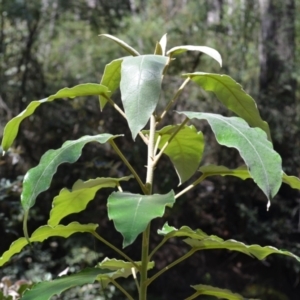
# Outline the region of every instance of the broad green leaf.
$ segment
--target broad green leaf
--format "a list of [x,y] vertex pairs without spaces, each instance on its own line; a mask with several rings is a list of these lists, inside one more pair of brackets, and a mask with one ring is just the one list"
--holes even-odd
[[71,88],[66,88],[59,90],[56,94],[52,95],[47,98],[40,100],[33,101],[28,105],[26,109],[17,116],[10,120],[7,124],[4,129],[2,143],[2,147],[4,151],[7,151],[14,141],[17,135],[19,128],[21,122],[27,117],[33,114],[36,108],[40,106],[41,104],[46,102],[50,102],[56,99],[63,98],[72,98],[82,96],[99,95],[108,94],[109,92],[108,88],[102,85],[98,84],[90,83],[85,84],[81,84]]
[[[88,232],[93,233],[99,225],[95,224],[80,224],[77,222],[73,222],[66,226],[60,225],[54,227],[50,226],[43,226],[39,227],[36,231],[34,231],[32,235],[29,239],[31,243],[36,242],[42,242],[50,237],[57,236],[66,238],[75,233],[80,232]],[[23,237],[17,240],[11,244],[10,249],[4,252],[0,260],[0,266],[4,265],[14,255],[20,252],[28,243],[27,239]]]
[[103,36],[112,40],[115,42],[124,49],[130,54],[133,56],[139,56],[140,54],[133,48],[123,41],[114,36],[113,36],[109,34],[101,34],[98,36]]
[[184,300],[189,300],[194,299],[199,296],[203,295],[214,296],[220,299],[237,300],[244,300],[246,299],[242,296],[236,293],[234,293],[227,289],[221,289],[216,287],[205,285],[199,284],[201,285],[198,285],[190,286],[195,289],[197,292],[190,297],[189,297]]
[[167,57],[156,55],[145,55],[141,56],[124,58],[121,68],[121,80],[120,85],[122,100],[129,127],[131,131],[133,139],[135,139],[139,131],[145,126],[156,107],[159,100],[161,90],[162,76],[163,71],[168,59]]
[[61,148],[55,150],[51,149],[44,154],[41,159],[39,165],[29,170],[26,174],[24,178],[23,186],[23,190],[21,196],[21,202],[23,207],[26,212],[35,204],[36,197],[42,192],[48,189],[50,185],[52,178],[56,171],[58,166],[63,163],[73,163],[80,157],[82,149],[86,143],[92,142],[105,143],[111,139],[118,137],[108,134],[100,134],[93,136],[84,136],[76,140],[71,141],[67,141],[63,144]]
[[[202,158],[204,147],[204,141],[203,134],[197,131],[194,126],[186,126],[180,130],[167,147],[164,152],[170,159],[174,166],[178,176],[181,184],[190,178],[196,171]],[[159,136],[160,140],[158,147],[160,149],[162,148],[171,136],[178,128],[179,125],[171,126],[167,126],[156,132],[155,139],[156,141]]]
[[260,260],[265,259],[268,255],[273,254],[277,254],[286,255],[294,258],[300,262],[300,257],[297,256],[288,251],[276,249],[275,247],[269,246],[262,247],[258,245],[251,245],[249,246],[243,243],[236,241],[232,239],[228,240],[224,240],[221,238],[214,235],[208,235],[201,230],[200,229],[194,230],[186,226],[184,226],[179,229],[174,228],[166,223],[163,227],[162,230],[158,230],[158,234],[165,236],[166,238],[179,237],[189,237],[183,241],[196,250],[217,249],[226,249],[241,252],[250,256],[253,256]]
[[237,149],[244,160],[253,179],[265,194],[268,199],[268,208],[270,205],[270,199],[276,195],[282,183],[282,178],[281,157],[273,148],[272,143],[268,140],[265,132],[259,128],[251,128],[243,119],[236,117],[226,117],[216,114],[192,112],[179,112],[191,119],[195,118],[200,120],[203,119],[207,120],[211,127],[219,144]]
[[246,166],[241,166],[235,169],[230,169],[224,166],[211,165],[207,165],[199,168],[199,171],[202,172],[206,179],[206,177],[207,177],[219,175],[222,176],[234,176],[244,180],[250,178],[252,178]]
[[[131,275],[132,275],[132,270],[133,268],[137,274],[139,270],[130,262],[126,262],[121,260],[105,258],[102,262],[97,265],[97,267],[102,268],[109,270],[114,271],[114,272],[105,276],[105,274],[102,275],[97,278],[98,280],[101,279],[102,286],[104,287],[109,283],[110,279],[116,279],[121,277],[126,278]],[[147,270],[151,270],[154,266],[154,262],[149,262],[147,266]],[[136,262],[135,263],[139,268],[142,265],[140,261]]]
[[[121,78],[121,66],[123,59],[124,58],[120,58],[120,59],[113,60],[113,61],[106,65],[104,71],[100,84],[105,86],[109,89],[109,93],[107,93],[107,96],[111,96],[114,91],[119,87]],[[106,98],[100,95],[99,98],[101,111],[103,110],[107,102]]]
[[152,219],[163,216],[166,206],[172,206],[175,202],[175,196],[173,191],[171,191],[167,194],[161,195],[157,194],[151,195],[142,195],[125,192],[113,192],[108,199],[108,215],[110,220],[113,220],[116,230],[120,232],[124,238],[123,243],[123,248],[133,243],[138,235],[145,230]]
[[202,240],[190,239],[186,239],[183,241],[193,248],[198,250],[217,249],[228,249],[228,250],[241,252],[250,256],[253,256],[260,260],[264,259],[271,254],[279,254],[289,256],[295,258],[300,263],[300,257],[299,257],[288,251],[284,250],[280,250],[272,246],[266,246],[262,247],[258,245],[247,245],[241,242],[232,239],[228,240],[224,240],[218,237],[214,236],[210,236],[207,238]]
[[260,115],[256,104],[253,98],[245,92],[240,84],[239,84],[230,77],[226,75],[214,74],[198,72],[194,73],[185,74],[182,76],[189,77],[206,91],[212,91],[216,96],[228,109],[232,111],[240,117],[244,119],[251,127],[258,127],[265,131],[268,135],[268,139],[271,140],[270,131],[268,123],[262,120]]
[[59,195],[55,197],[52,204],[52,208],[50,212],[50,217],[48,221],[48,225],[53,226],[59,224],[60,220],[66,216],[73,213],[77,213],[85,209],[87,205],[90,201],[94,199],[96,192],[102,188],[114,188],[119,185],[119,181],[127,181],[133,177],[131,176],[120,178],[99,178],[93,179],[86,181],[79,180],[75,182],[71,190],[65,188],[60,191]]
[[105,276],[109,276],[112,271],[98,268],[86,268],[78,273],[61,277],[51,281],[46,281],[35,284],[31,289],[26,291],[23,296],[21,300],[50,300],[53,296],[58,295],[63,292],[70,288],[87,284],[93,284],[97,279],[97,277]]
[[196,51],[204,53],[208,55],[214,59],[222,66],[222,59],[220,53],[216,50],[212,48],[205,46],[183,45],[185,46],[177,46],[173,48],[171,48],[168,52],[167,50],[167,55],[171,56],[176,55],[183,53],[187,51]]

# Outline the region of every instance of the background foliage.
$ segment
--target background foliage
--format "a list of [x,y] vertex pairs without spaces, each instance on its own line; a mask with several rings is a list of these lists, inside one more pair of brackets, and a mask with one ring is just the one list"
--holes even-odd
[[[84,82],[100,82],[105,64],[118,57],[127,55],[118,47],[97,35],[101,33],[111,33],[123,39],[143,53],[151,53],[156,42],[164,33],[168,33],[169,48],[181,44],[205,45],[216,48],[222,55],[224,64],[220,72],[218,64],[197,53],[185,54],[176,60],[165,79],[166,91],[162,97],[162,101],[182,83],[174,74],[197,71],[226,73],[239,82],[257,101],[263,118],[269,122],[275,148],[282,156],[284,169],[291,175],[299,176],[300,144],[299,94],[296,89],[299,76],[300,0],[294,0],[213,0],[207,1],[146,0],[111,1],[101,0],[32,0],[0,0],[0,135],[6,122],[25,108],[30,101],[43,98],[66,86],[71,86]],[[300,195],[288,187],[282,187],[267,213],[265,196],[250,182],[226,177],[207,180],[199,187],[177,201],[173,208],[175,214],[166,215],[168,222],[177,228],[184,224],[224,238],[233,238],[250,244],[271,245],[300,254]],[[127,128],[127,124],[116,115],[117,121],[112,121],[115,111],[106,107],[106,123],[102,122],[97,99],[76,98],[72,101],[60,101],[38,108],[38,113],[25,121],[14,148],[0,160],[0,231],[1,237],[0,252],[4,252],[12,241],[22,235],[21,226],[22,212],[19,201],[22,177],[29,168],[35,166],[44,152],[50,148],[58,148],[66,140],[76,139],[85,134],[109,133],[118,134],[118,128]],[[239,254],[215,250],[212,254],[199,253],[162,277],[149,290],[154,299],[184,299],[188,282],[214,285],[264,299],[298,299],[300,291],[300,265],[291,259],[273,256],[262,263]],[[110,256],[109,250],[89,237],[78,235],[67,241],[55,239],[36,247],[34,254],[25,251],[10,264],[0,270],[3,285],[9,285],[4,276],[12,276],[13,280],[24,279],[33,281],[54,277],[68,266],[72,270],[95,264],[102,256]],[[71,187],[77,178],[84,180],[99,176],[127,176],[127,170],[122,168],[116,155],[108,148],[100,152],[97,144],[85,148],[83,157],[72,166],[66,164],[60,167],[50,190],[42,194],[29,223],[31,232],[45,223],[53,197],[65,186]],[[80,214],[80,222],[99,222],[104,237],[121,246],[121,236],[114,231],[112,224],[105,219],[107,193],[100,191],[96,201],[90,203],[88,211]],[[189,93],[183,93],[175,109],[188,110],[216,111],[228,114],[212,95],[202,90],[195,84],[190,84]],[[219,147],[210,133],[206,140],[205,159],[207,163],[222,164],[234,168],[242,164],[236,151]],[[178,178],[166,159],[157,170],[157,183],[163,183],[161,193],[167,192]],[[145,173],[142,155],[146,150],[143,145],[131,146],[129,131],[123,148],[129,160],[139,166],[139,172]],[[160,268],[186,251],[185,245],[175,242],[168,248],[163,248],[157,257]],[[87,287],[69,292],[60,298],[104,299],[102,295],[92,295],[92,290]],[[135,246],[128,248],[133,258],[139,258],[140,250]],[[113,290],[107,290],[106,298],[120,299]],[[163,225],[164,220],[154,221],[153,232]],[[204,133],[209,133],[208,127],[202,125]],[[155,237],[152,242],[156,244],[160,237]],[[115,101],[120,102],[116,94]]]

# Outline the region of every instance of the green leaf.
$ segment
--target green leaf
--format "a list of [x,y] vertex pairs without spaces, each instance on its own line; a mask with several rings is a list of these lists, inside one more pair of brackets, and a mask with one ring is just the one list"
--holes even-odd
[[144,56],[132,57],[128,57],[124,58],[121,68],[121,79],[120,86],[123,104],[129,127],[131,131],[133,139],[135,139],[139,131],[145,126],[156,107],[159,100],[161,90],[162,76],[163,71],[168,59],[169,58],[157,55],[142,55]]
[[47,98],[41,100],[33,101],[28,105],[26,109],[17,116],[10,120],[7,124],[4,129],[2,143],[2,147],[4,151],[7,151],[14,141],[17,135],[19,128],[21,122],[27,117],[33,114],[36,108],[40,106],[41,104],[46,102],[50,102],[56,99],[63,98],[72,98],[81,96],[98,95],[108,94],[109,92],[108,88],[102,85],[98,84],[90,83],[85,84],[81,84],[71,88],[66,88],[59,90],[56,94],[52,95]]
[[56,171],[58,166],[63,163],[72,163],[76,161],[81,154],[82,149],[86,143],[93,142],[97,142],[102,144],[116,137],[110,134],[101,134],[93,136],[84,136],[77,140],[67,141],[63,144],[61,148],[55,150],[51,149],[44,154],[41,159],[39,165],[33,168],[28,171],[24,178],[23,186],[23,190],[21,196],[21,202],[23,207],[26,212],[35,204],[36,197],[42,192],[48,189],[50,185],[52,178]]
[[[177,134],[172,140],[164,152],[169,157],[172,162],[174,166],[178,176],[181,184],[190,178],[196,171],[202,158],[204,147],[204,140],[202,132],[198,132],[194,126],[184,126]],[[171,126],[167,126],[156,132],[155,137],[155,141],[160,137],[158,148],[161,149],[175,131],[178,129],[179,125]]]
[[138,235],[145,230],[152,219],[163,216],[166,206],[172,206],[175,202],[175,196],[173,191],[171,191],[167,194],[161,195],[156,194],[152,195],[142,195],[125,192],[113,192],[108,199],[108,215],[110,220],[113,220],[116,230],[120,232],[124,238],[123,243],[123,248],[133,243]]
[[226,75],[213,74],[199,72],[186,74],[182,76],[189,77],[206,91],[212,91],[220,101],[230,110],[245,120],[250,126],[254,127],[258,127],[265,131],[268,135],[268,139],[271,140],[270,130],[267,122],[263,121],[260,115],[256,104],[253,98],[245,92],[240,84],[239,84],[230,77]]
[[[102,286],[104,287],[109,283],[111,279],[116,279],[121,277],[126,278],[131,275],[132,275],[132,269],[134,269],[137,274],[139,270],[130,262],[126,262],[121,260],[105,258],[102,262],[97,265],[97,267],[102,268],[113,271],[115,271],[107,275],[103,274],[96,279],[101,279]],[[154,262],[148,262],[147,269],[148,270],[152,269],[154,266]],[[134,263],[139,267],[143,264],[139,261]]]
[[287,174],[283,173],[283,182],[289,185],[294,189],[296,189],[300,190],[300,179],[298,177],[292,176],[288,176]]
[[[124,58],[120,58],[120,59],[113,60],[113,61],[106,65],[104,71],[100,84],[105,86],[109,89],[109,93],[107,93],[107,96],[111,96],[114,91],[119,87],[121,78],[121,66],[123,59]],[[101,111],[103,110],[107,102],[106,98],[100,95],[99,98],[100,105]]]
[[198,285],[190,286],[195,289],[197,292],[190,297],[188,298],[186,298],[186,300],[193,299],[201,295],[205,295],[214,296],[220,299],[237,300],[242,300],[246,299],[242,296],[236,293],[234,293],[227,289],[222,289],[215,287],[207,285],[203,285],[199,284],[201,285]]
[[162,230],[158,230],[158,234],[165,236],[165,238],[180,237],[189,237],[183,241],[196,250],[219,249],[225,249],[237,251],[241,252],[247,255],[256,257],[257,259],[261,260],[265,259],[268,255],[273,254],[277,254],[286,255],[294,258],[300,262],[300,257],[297,256],[288,251],[275,249],[275,247],[269,246],[262,247],[258,245],[251,245],[249,246],[241,242],[232,239],[228,240],[224,240],[221,238],[214,235],[208,235],[199,229],[193,230],[187,226],[184,226],[177,230],[175,227],[170,226],[166,223],[163,227]]
[[226,117],[216,114],[192,112],[179,112],[184,114],[189,118],[203,119],[207,120],[211,127],[219,144],[237,149],[244,160],[253,179],[266,195],[268,199],[268,208],[270,205],[270,199],[276,195],[282,183],[282,177],[281,158],[279,154],[273,150],[273,147],[271,142],[267,140],[266,133],[259,128],[251,128],[243,119],[236,117]]
[[123,41],[114,36],[113,36],[109,34],[103,34],[99,35],[100,37],[103,36],[112,40],[115,42],[124,49],[130,54],[133,56],[139,56],[140,54],[133,48]]
[[75,182],[71,190],[65,188],[60,191],[59,195],[55,197],[52,204],[52,208],[50,212],[50,217],[48,221],[48,225],[53,226],[59,224],[60,220],[66,216],[73,213],[77,213],[85,209],[87,205],[90,201],[94,199],[96,192],[102,188],[114,188],[119,185],[119,181],[127,181],[133,177],[128,175],[127,177],[117,178],[99,178],[93,179],[86,181],[79,180]]
[[214,59],[222,66],[222,59],[220,53],[216,50],[212,48],[205,46],[197,46],[189,45],[185,45],[183,46],[179,46],[172,48],[168,51],[167,50],[167,55],[171,56],[176,55],[183,53],[187,51],[196,51],[204,53],[208,55]]
[[199,168],[199,171],[201,171],[205,177],[206,178],[207,177],[219,175],[222,176],[234,176],[244,180],[250,178],[252,178],[246,166],[241,166],[235,169],[230,169],[224,166],[211,165],[207,165]]
[[288,251],[284,250],[280,250],[272,246],[266,246],[262,247],[258,245],[247,245],[241,242],[232,239],[228,240],[224,240],[218,237],[214,236],[210,236],[207,238],[202,240],[190,239],[186,239],[183,241],[193,248],[197,250],[220,249],[228,249],[228,250],[241,252],[250,256],[253,256],[260,260],[265,259],[268,255],[273,254],[279,254],[289,256],[295,258],[300,263],[300,257],[299,257]]
[[[36,242],[42,242],[50,237],[57,236],[66,238],[75,233],[80,232],[88,232],[93,233],[99,225],[95,224],[80,224],[77,222],[73,222],[66,226],[60,225],[54,227],[50,226],[42,226],[35,230],[29,240],[31,243]],[[20,252],[28,243],[27,239],[23,237],[17,240],[11,244],[10,249],[4,252],[0,260],[0,266],[2,266],[14,255]]]
[[54,296],[59,294],[70,288],[87,284],[91,284],[95,282],[99,276],[107,276],[112,272],[109,270],[105,270],[98,268],[87,268],[76,274],[68,275],[56,279],[51,281],[47,281],[38,283],[32,287],[32,289],[26,291],[23,296],[21,300],[47,300]]

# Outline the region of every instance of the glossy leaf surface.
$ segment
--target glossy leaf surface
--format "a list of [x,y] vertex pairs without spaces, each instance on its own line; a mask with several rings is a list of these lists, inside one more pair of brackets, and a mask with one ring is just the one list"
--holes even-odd
[[23,207],[26,212],[35,204],[36,197],[42,192],[48,189],[50,185],[52,178],[56,171],[58,166],[63,163],[73,163],[80,157],[82,149],[84,145],[90,142],[97,142],[102,144],[116,137],[112,135],[108,134],[101,134],[93,136],[84,136],[76,140],[71,141],[67,141],[63,144],[61,148],[54,150],[53,149],[46,152],[42,157],[38,165],[27,172],[24,178],[23,186],[23,190],[21,196],[21,202]]
[[121,178],[99,178],[93,179],[86,181],[79,180],[75,182],[71,190],[65,188],[60,191],[59,195],[55,197],[52,204],[52,208],[50,212],[50,217],[48,221],[48,225],[53,226],[59,224],[60,220],[66,216],[73,213],[77,213],[85,209],[87,205],[90,201],[94,199],[96,192],[102,188],[114,188],[119,185],[120,181],[126,181],[132,178],[132,176],[128,176]]
[[184,45],[182,46],[177,46],[173,48],[171,48],[168,52],[167,50],[167,55],[173,56],[176,55],[183,53],[187,51],[196,51],[204,53],[216,60],[220,65],[221,67],[222,65],[222,59],[220,53],[216,50],[212,48],[205,46],[204,46]]
[[121,68],[121,80],[120,85],[122,100],[129,127],[131,131],[133,139],[135,139],[138,133],[147,123],[151,115],[154,111],[158,103],[161,91],[162,75],[165,66],[169,58],[158,55],[145,55],[141,56],[124,58]]
[[52,95],[47,98],[30,102],[26,109],[17,116],[10,120],[7,124],[4,129],[2,143],[2,147],[4,151],[8,150],[14,141],[17,135],[19,128],[21,122],[27,117],[33,114],[36,108],[40,106],[41,104],[52,101],[56,99],[63,98],[72,98],[81,96],[100,95],[104,94],[108,94],[109,92],[108,88],[102,85],[98,84],[90,83],[85,84],[81,84],[71,88],[66,88],[59,90],[56,94]]
[[91,284],[96,281],[97,277],[104,276],[108,276],[111,272],[110,270],[106,270],[98,268],[86,268],[78,273],[61,277],[51,281],[46,281],[35,284],[32,288],[24,293],[22,300],[50,300],[53,296],[58,295],[63,292],[73,287],[80,286],[87,284]]
[[271,142],[267,140],[266,133],[259,128],[251,128],[243,119],[236,117],[225,117],[217,114],[190,112],[180,112],[182,113],[191,119],[195,118],[200,120],[202,119],[207,120],[211,127],[219,144],[237,149],[244,160],[253,179],[265,194],[268,199],[268,207],[270,203],[270,199],[276,195],[282,183],[282,175],[281,158],[278,153],[273,150],[273,147]]
[[199,296],[204,295],[212,296],[216,297],[220,299],[237,300],[242,300],[246,299],[242,296],[236,293],[234,293],[227,289],[222,289],[211,286],[205,285],[199,284],[201,285],[198,285],[190,286],[195,289],[197,292],[190,297],[185,300],[194,299]]
[[[57,236],[66,238],[75,233],[80,232],[88,232],[93,233],[99,225],[95,224],[81,224],[77,222],[73,222],[66,226],[60,225],[54,227],[50,226],[42,226],[35,230],[29,239],[31,243],[36,242],[42,242],[50,237]],[[4,265],[14,255],[20,252],[28,243],[26,238],[22,237],[17,240],[11,244],[10,248],[4,253],[0,259],[0,266]]]
[[[113,273],[108,276],[101,276],[101,282],[104,287],[109,283],[110,279],[116,279],[121,277],[126,278],[132,275],[132,268],[135,270],[136,274],[140,271],[130,262],[126,262],[121,260],[105,258],[102,262],[97,265],[97,267],[102,268],[113,271]],[[147,268],[148,271],[154,267],[154,262],[149,262]],[[139,267],[141,266],[141,262],[139,261],[134,263]]]
[[240,117],[244,119],[251,127],[259,127],[267,133],[269,140],[271,140],[270,134],[270,130],[267,122],[263,121],[260,115],[256,104],[253,98],[243,90],[242,86],[235,81],[230,77],[226,75],[213,74],[207,73],[198,72],[196,73],[185,74],[182,76],[189,77],[206,91],[213,92],[216,96],[228,109],[232,111]]
[[[170,159],[175,168],[181,184],[190,178],[196,171],[201,161],[204,149],[204,141],[203,134],[197,131],[194,126],[184,126],[177,134],[172,140],[167,147],[164,152]],[[160,136],[160,141],[158,147],[160,149],[162,148],[174,132],[178,129],[179,125],[171,126],[167,126],[156,132],[155,139],[156,141]]]
[[261,260],[265,259],[268,255],[273,254],[279,254],[289,256],[294,258],[300,262],[300,258],[288,251],[276,249],[275,247],[269,246],[262,247],[258,245],[247,245],[232,239],[228,240],[224,240],[214,235],[208,235],[199,229],[193,230],[187,226],[184,226],[177,230],[175,227],[170,226],[166,223],[161,230],[158,231],[158,234],[165,236],[166,238],[177,237],[189,237],[183,241],[197,250],[218,249],[225,249],[234,251],[238,251]]
[[140,54],[134,48],[130,46],[122,40],[116,37],[109,34],[101,34],[100,37],[102,36],[108,38],[112,40],[124,49],[130,54],[133,56],[139,56]]
[[[121,66],[123,59],[123,58],[119,59],[114,60],[105,66],[104,72],[101,80],[100,84],[106,86],[109,90],[109,94],[108,92],[107,96],[112,97],[111,96],[119,86],[120,85],[121,75]],[[107,102],[106,98],[100,95],[99,98],[100,105],[101,111],[103,110]]]
[[113,192],[108,199],[108,215],[110,220],[113,220],[116,230],[122,234],[123,238],[123,248],[133,243],[138,235],[145,230],[150,221],[158,217],[162,217],[166,206],[171,206],[175,203],[174,192],[172,191],[167,194],[161,195],[156,194],[152,195],[142,195],[123,192]]

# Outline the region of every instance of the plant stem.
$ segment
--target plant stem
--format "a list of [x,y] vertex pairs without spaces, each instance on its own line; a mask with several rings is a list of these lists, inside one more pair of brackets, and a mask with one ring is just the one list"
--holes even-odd
[[163,239],[152,251],[149,255],[149,261],[150,261],[152,257],[158,250],[160,248],[164,245],[162,244],[165,244],[168,239],[169,238],[163,238]]
[[167,266],[162,269],[153,276],[152,277],[148,279],[147,284],[149,285],[157,278],[165,272],[171,268],[178,264],[192,255],[198,250],[194,249],[190,249],[190,251]]
[[173,139],[182,128],[189,120],[190,119],[186,117],[184,121],[178,127],[173,133],[168,140],[161,149],[159,153],[155,156],[153,161],[153,165],[156,166],[156,165],[163,153],[167,147],[171,142]]
[[132,166],[128,161],[121,151],[113,140],[110,140],[109,142],[113,148],[122,160],[124,163],[129,169],[137,181],[141,188],[144,193],[147,193],[147,188],[146,190],[145,186],[139,176],[136,172]]
[[[104,98],[118,111],[121,115],[122,116],[127,120],[126,114],[124,112],[111,98],[106,96],[107,95],[103,95]],[[137,133],[139,134],[139,135],[147,146],[148,143],[148,140],[147,139],[142,132]]]
[[181,191],[177,194],[175,195],[175,199],[176,199],[193,188],[201,182],[206,178],[206,175],[202,174],[199,178],[190,185]]
[[181,94],[183,91],[183,90],[187,84],[190,80],[190,78],[186,78],[185,80],[179,88],[174,96],[169,102],[164,110],[158,119],[159,120],[158,123],[161,121],[174,103]]
[[112,283],[124,294],[125,294],[126,297],[130,300],[134,300],[134,299],[124,288],[113,279],[109,279],[111,280],[111,284]]
[[[139,300],[147,300],[147,291],[148,283],[147,285],[148,273],[149,251],[150,229],[150,222],[146,229],[143,233],[142,244],[141,264],[140,279],[140,287]],[[146,182],[147,190],[146,194],[151,196],[152,192],[153,182],[154,167],[153,163],[154,153],[154,149],[155,145],[154,144],[155,139],[156,119],[153,113],[150,118],[150,130],[149,135],[148,152],[147,167],[147,171]]]
[[139,271],[140,271],[140,266],[139,266],[129,257],[122,251],[106,240],[98,234],[96,232],[92,232],[92,235],[106,245],[112,249],[128,261],[131,262],[134,267]]

